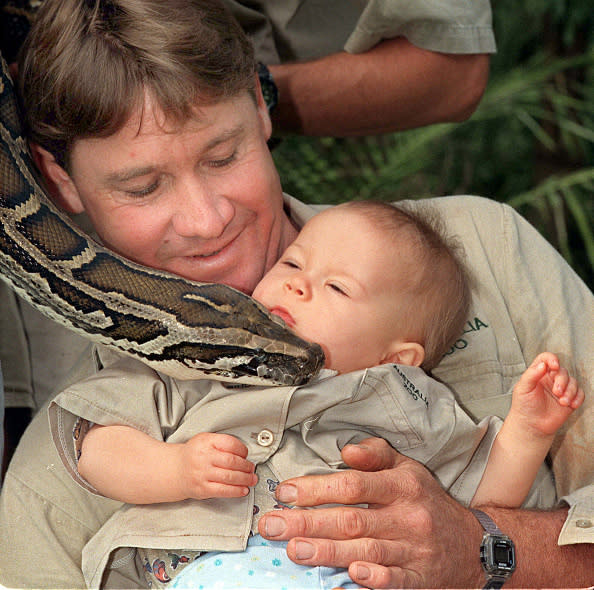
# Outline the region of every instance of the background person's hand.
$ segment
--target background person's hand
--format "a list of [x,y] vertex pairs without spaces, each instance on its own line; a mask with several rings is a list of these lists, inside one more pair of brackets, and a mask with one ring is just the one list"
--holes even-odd
[[449,496],[422,465],[398,453],[381,439],[367,439],[359,445],[348,445],[343,450],[343,460],[354,469],[326,476],[308,476],[285,481],[277,489],[277,498],[283,502],[305,507],[331,503],[370,504],[368,509],[349,506],[311,510],[288,510],[264,515],[259,523],[259,531],[264,537],[275,540],[288,540],[287,555],[298,564],[348,567],[350,577],[359,584],[376,588],[403,587],[481,587],[484,583],[484,577],[477,554],[482,536],[482,528],[474,516]]

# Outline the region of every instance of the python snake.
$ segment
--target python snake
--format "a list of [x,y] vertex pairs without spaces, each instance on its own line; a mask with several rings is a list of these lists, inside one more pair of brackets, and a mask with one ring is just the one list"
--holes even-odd
[[96,341],[132,356],[168,375],[182,379],[211,378],[250,384],[298,385],[307,382],[323,365],[323,353],[319,346],[300,339],[277,318],[248,296],[228,286],[198,283],[133,263],[101,246],[82,231],[54,206],[46,194],[22,133],[14,89],[6,64],[3,58],[0,82],[0,271],[2,278],[18,293],[46,316]]

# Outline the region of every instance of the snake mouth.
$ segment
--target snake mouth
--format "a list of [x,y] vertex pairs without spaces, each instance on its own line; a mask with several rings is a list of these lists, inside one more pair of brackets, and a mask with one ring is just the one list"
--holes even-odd
[[264,358],[260,360],[257,357],[246,366],[251,370],[255,369],[255,374],[259,377],[281,385],[286,385],[295,386],[302,385],[310,381],[319,371],[324,365],[324,354],[320,346],[312,343],[310,347],[304,350],[304,355],[297,357],[292,357],[288,358],[284,355],[276,355],[264,354]]

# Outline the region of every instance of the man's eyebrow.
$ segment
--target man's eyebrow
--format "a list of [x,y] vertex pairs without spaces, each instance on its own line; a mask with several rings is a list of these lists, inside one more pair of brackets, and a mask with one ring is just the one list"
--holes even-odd
[[[154,166],[148,165],[121,170],[110,173],[106,178],[107,182],[112,184],[124,182],[150,174],[156,170]],[[224,131],[205,145],[203,151],[207,152],[228,141],[243,134],[246,127],[242,124]]]
[[111,184],[119,183],[128,181],[140,177],[151,174],[154,170],[154,166],[143,166],[139,167],[131,168],[113,172],[109,174],[106,178],[107,182]]
[[221,134],[214,138],[205,145],[204,150],[206,152],[229,140],[239,136],[245,132],[245,127],[243,123],[241,123],[233,127],[223,131]]

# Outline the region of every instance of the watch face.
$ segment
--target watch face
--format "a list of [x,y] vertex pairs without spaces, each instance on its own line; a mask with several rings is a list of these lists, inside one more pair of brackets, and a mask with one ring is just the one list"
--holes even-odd
[[493,543],[493,560],[497,567],[509,569],[515,564],[513,545],[506,541],[498,540]]
[[481,545],[481,559],[484,569],[488,574],[508,576],[515,570],[516,565],[514,544],[512,540],[505,536],[486,534]]

